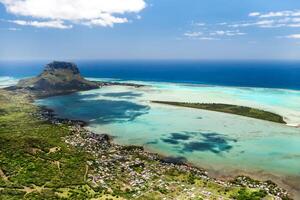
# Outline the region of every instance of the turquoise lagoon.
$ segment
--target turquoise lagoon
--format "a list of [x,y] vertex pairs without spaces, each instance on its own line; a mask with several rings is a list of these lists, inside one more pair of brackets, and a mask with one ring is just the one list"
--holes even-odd
[[[90,121],[89,129],[98,133],[106,133],[115,137],[115,143],[141,145],[149,150],[168,156],[183,158],[194,164],[215,172],[227,172],[242,171],[254,173],[262,173],[294,177],[300,177],[300,129],[295,127],[300,124],[300,91],[262,88],[246,88],[198,85],[149,82],[135,82],[145,84],[146,87],[137,88],[122,86],[111,86],[89,91],[63,96],[53,97],[36,101],[40,105],[44,105],[54,109],[59,116]],[[280,124],[228,114],[195,109],[170,106],[151,103],[151,100],[195,102],[207,102],[226,103],[256,107],[274,112],[283,115],[288,125]]]

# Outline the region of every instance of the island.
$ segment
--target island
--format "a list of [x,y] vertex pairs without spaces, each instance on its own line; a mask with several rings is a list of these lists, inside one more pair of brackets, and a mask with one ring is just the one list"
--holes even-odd
[[195,103],[179,102],[159,101],[153,101],[151,102],[156,103],[175,106],[192,108],[220,112],[238,115],[257,119],[269,121],[279,123],[286,124],[282,116],[279,115],[274,113],[254,108],[242,106],[226,104],[216,103]]
[[113,143],[113,138],[105,134],[95,134],[85,128],[86,122],[59,118],[49,109],[32,104],[33,99],[51,95],[56,95],[96,88],[100,86],[82,78],[77,67],[69,63],[61,62],[47,65],[43,73],[35,78],[21,81],[17,86],[12,88],[0,89],[0,199],[28,199],[33,200],[56,199],[91,199],[95,200],[110,199],[137,199],[141,200],[150,199],[230,199],[246,200],[271,199],[281,199],[286,200],[290,199],[288,192],[270,181],[256,181],[244,176],[238,176],[231,180],[220,180],[210,177],[205,170],[191,165],[183,158],[171,158],[148,152],[143,147],[135,146],[124,146]]

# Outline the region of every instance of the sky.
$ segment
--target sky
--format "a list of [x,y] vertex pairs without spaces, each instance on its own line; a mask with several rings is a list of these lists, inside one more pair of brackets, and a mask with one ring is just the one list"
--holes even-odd
[[294,0],[0,0],[0,60],[30,60],[45,59],[49,60],[76,59],[207,59],[221,60],[225,59],[234,60],[253,59],[264,60],[277,59],[300,60],[300,0]]

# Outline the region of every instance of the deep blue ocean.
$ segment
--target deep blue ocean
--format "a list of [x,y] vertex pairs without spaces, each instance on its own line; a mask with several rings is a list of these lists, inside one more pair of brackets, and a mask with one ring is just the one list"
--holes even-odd
[[[151,61],[143,60],[138,61],[124,60],[118,60],[112,61],[106,60],[98,61],[92,60],[86,61],[81,60],[79,61],[74,61],[79,67],[81,72],[85,77],[106,78],[110,78],[126,80],[151,81],[185,83],[192,83],[229,86],[256,87],[295,89],[300,90],[300,61],[194,61],[174,60],[170,61],[162,60]],[[34,76],[40,73],[43,68],[49,61],[0,61],[0,76],[11,76],[19,78],[22,77]]]

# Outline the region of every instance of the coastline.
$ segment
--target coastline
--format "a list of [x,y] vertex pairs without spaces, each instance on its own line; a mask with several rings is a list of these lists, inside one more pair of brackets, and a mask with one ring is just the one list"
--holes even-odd
[[[87,130],[85,127],[89,124],[85,121],[58,118],[53,110],[49,109],[45,107],[46,108],[41,108],[43,114],[45,114],[43,117],[48,121],[55,124],[69,124],[74,127],[77,131],[81,132],[89,132],[86,136],[88,139],[99,140],[103,141],[116,146],[122,146],[125,148],[132,148],[142,152],[152,158],[155,158],[161,162],[166,163],[171,165],[175,165],[184,166],[191,170],[199,170],[201,175],[202,175],[208,179],[219,183],[222,179],[230,182],[234,179],[240,179],[241,182],[237,184],[249,187],[266,189],[272,192],[271,194],[278,195],[287,195],[287,193],[276,186],[273,192],[274,184],[270,182],[266,182],[261,184],[251,179],[250,178],[248,182],[248,178],[244,175],[251,177],[255,177],[255,179],[261,179],[261,176],[247,172],[237,171],[229,175],[217,171],[213,172],[207,172],[210,170],[205,170],[199,166],[188,162],[182,158],[175,158],[166,156],[162,154],[156,154],[146,150],[142,147],[134,146],[128,146],[120,145],[114,142],[113,137],[106,134],[96,134]],[[135,84],[127,83],[105,82],[97,82],[99,88],[106,86],[115,86],[113,85],[121,86],[138,87],[143,87],[144,85]],[[265,175],[266,178],[261,181],[265,181],[271,179],[279,185],[285,187],[289,190],[292,195],[294,192],[288,184],[282,184],[278,181],[276,177],[272,177],[271,175]],[[68,92],[62,92],[58,94],[53,94],[47,95],[47,93],[43,94],[42,96],[36,95],[35,98],[44,98],[52,96],[63,95],[67,95],[76,91],[70,91]],[[30,91],[21,91],[24,93],[30,94],[32,103],[33,103],[34,99],[31,95]],[[240,178],[236,176],[241,174]],[[15,93],[20,92],[19,90]],[[84,139],[83,141],[88,142]]]
[[234,176],[238,175],[239,176],[244,176],[249,177],[255,180],[262,181],[271,181],[273,182],[280,187],[283,188],[296,200],[300,199],[300,177],[298,177],[284,176],[271,174],[263,171],[253,172],[241,170],[232,170],[234,171],[224,173],[216,171],[214,172],[212,171],[208,173],[210,176],[226,181],[231,180]]
[[258,188],[267,190],[270,194],[281,197],[286,198],[288,195],[296,200],[300,199],[300,193],[296,185],[291,184],[285,181],[282,177],[269,174],[261,172],[259,173],[243,171],[244,170],[236,170],[229,172],[223,172],[212,170],[206,169],[202,167],[189,162],[185,158],[179,157],[172,157],[165,155],[161,153],[156,153],[142,146],[128,145],[121,145],[114,142],[114,137],[107,134],[94,133],[86,128],[89,123],[81,120],[76,120],[56,117],[55,111],[44,106],[39,106],[41,111],[41,115],[45,120],[55,124],[66,123],[75,127],[79,132],[84,131],[87,135],[87,137],[96,138],[100,138],[101,142],[105,141],[112,145],[121,146],[127,148],[135,148],[143,152],[147,155],[152,159],[155,159],[162,163],[165,163],[171,165],[176,165],[180,166],[185,167],[190,170],[195,170],[200,173],[203,178],[207,179],[219,184],[225,184],[230,183],[234,185],[252,188]]
[[[277,186],[286,190],[291,197],[296,200],[300,199],[300,176],[298,177],[294,177],[287,175],[277,175],[260,170],[254,171],[236,169],[228,170],[218,170],[204,165],[199,164],[195,164],[186,160],[183,160],[182,164],[188,165],[192,167],[197,168],[204,170],[209,177],[226,182],[230,182],[235,180],[238,178],[249,178],[255,181],[266,182],[270,182],[268,181],[275,183]],[[155,154],[157,154],[164,158],[168,158],[169,157],[161,152],[157,153],[156,151]],[[150,149],[145,148],[145,150],[151,153],[152,152],[154,152]],[[179,159],[181,158],[180,156]]]

